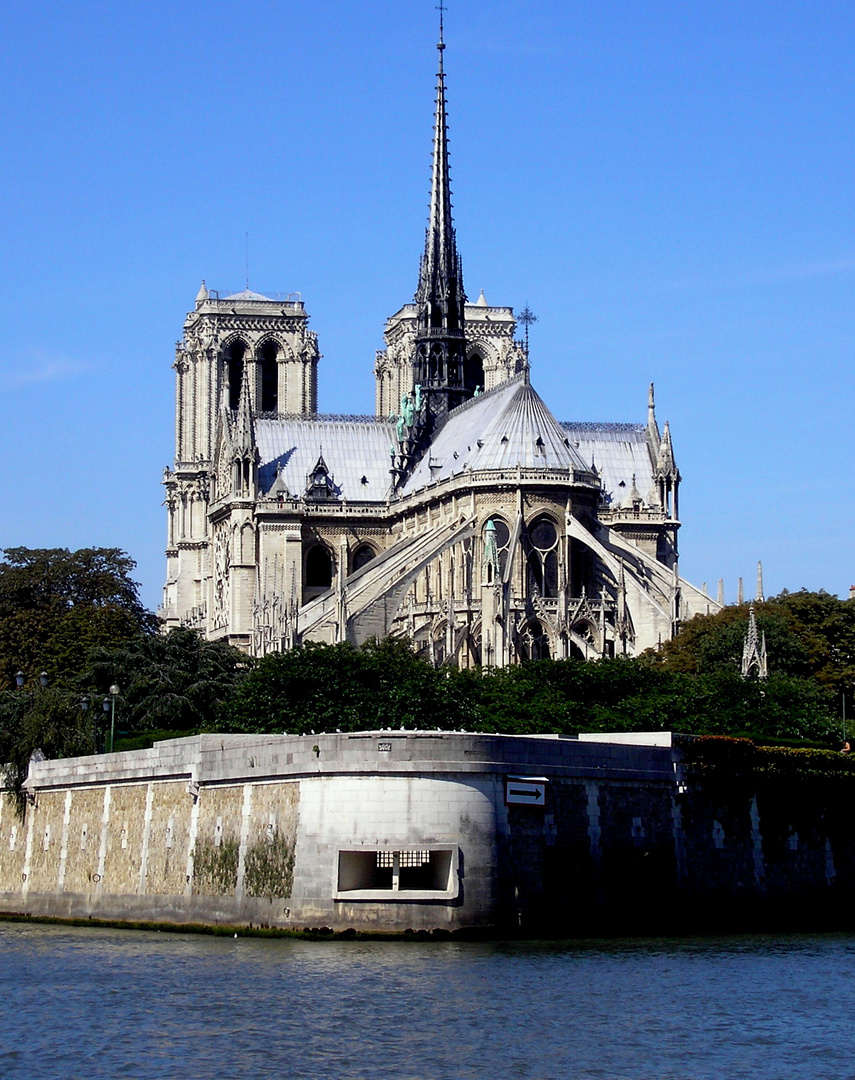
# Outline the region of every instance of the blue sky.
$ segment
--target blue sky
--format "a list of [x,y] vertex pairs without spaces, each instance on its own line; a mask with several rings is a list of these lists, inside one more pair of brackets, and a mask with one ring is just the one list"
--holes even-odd
[[[540,319],[532,331],[533,383],[561,420],[644,420],[648,382],[656,381],[659,422],[670,419],[682,477],[681,566],[685,576],[714,590],[720,576],[732,601],[740,574],[751,588],[757,559],[763,559],[767,591],[821,587],[845,595],[855,577],[852,413],[855,400],[855,201],[855,8],[838,1],[590,2],[452,0],[445,20],[454,211],[469,295],[520,309],[527,300]],[[301,291],[321,346],[320,409],[326,412],[373,411],[372,363],[386,317],[413,296],[426,216],[437,16],[432,0],[316,0],[311,4],[147,1],[4,5],[0,63],[0,244],[0,444],[6,466],[0,490],[0,546],[121,546],[136,558],[146,604],[159,603],[166,527],[159,481],[173,454],[173,349],[202,278],[221,291],[245,286],[245,234],[249,234],[249,284],[260,291]]]

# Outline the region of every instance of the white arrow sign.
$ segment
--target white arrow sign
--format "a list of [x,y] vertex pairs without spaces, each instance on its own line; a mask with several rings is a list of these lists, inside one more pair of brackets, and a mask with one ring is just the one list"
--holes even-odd
[[546,786],[545,781],[535,781],[508,779],[506,783],[506,804],[516,804],[542,807],[545,803],[545,794]]

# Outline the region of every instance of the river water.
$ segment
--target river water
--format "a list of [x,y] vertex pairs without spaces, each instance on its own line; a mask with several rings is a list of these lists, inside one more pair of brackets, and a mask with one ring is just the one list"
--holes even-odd
[[535,944],[316,942],[281,939],[232,938],[0,923],[0,1078],[271,1078],[436,1080],[569,1078],[619,1080],[855,1079],[855,936],[839,936],[563,942]]

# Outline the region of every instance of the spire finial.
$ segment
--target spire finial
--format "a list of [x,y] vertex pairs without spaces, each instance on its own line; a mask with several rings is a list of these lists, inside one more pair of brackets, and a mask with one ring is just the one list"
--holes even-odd
[[240,387],[235,431],[236,435],[236,443],[241,450],[251,450],[255,444],[251,399],[250,370],[248,363],[243,368]]
[[440,51],[440,62],[441,60],[441,51],[445,48],[444,39],[444,12],[446,8],[442,0],[440,2],[436,8],[440,12],[439,23],[439,37],[438,48]]
[[654,382],[649,383],[648,398],[647,437],[649,449],[656,465],[656,459],[659,454],[661,443],[661,438],[655,411]]

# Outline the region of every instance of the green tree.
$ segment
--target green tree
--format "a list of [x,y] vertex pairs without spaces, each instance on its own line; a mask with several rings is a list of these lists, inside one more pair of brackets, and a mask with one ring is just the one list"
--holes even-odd
[[270,733],[277,732],[302,733],[340,730],[349,731],[382,728],[460,728],[474,723],[476,715],[467,696],[468,683],[453,669],[436,670],[415,655],[406,640],[388,638],[356,648],[346,642],[334,645],[307,643],[290,652],[269,654],[258,661],[239,685],[215,727],[219,730]]
[[189,731],[211,724],[251,664],[243,653],[224,642],[206,640],[199,632],[188,628],[174,628],[166,634],[139,634],[121,646],[113,649],[98,649],[93,652],[86,679],[99,696],[107,693],[110,685],[115,684],[121,689],[118,705],[121,728],[126,731],[143,732],[154,730]]
[[20,798],[21,787],[26,778],[31,755],[40,751],[46,758],[61,758],[91,753],[93,749],[92,717],[80,709],[78,695],[51,688],[39,687],[33,690],[3,691],[0,695],[0,758],[8,787],[13,796]]
[[[748,626],[749,610],[747,605],[727,607],[713,615],[698,615],[684,625],[678,634],[658,650],[648,652],[648,658],[668,671],[703,674],[724,670],[740,671],[743,645]],[[777,599],[755,605],[756,619],[759,631],[765,634],[770,663],[776,670],[799,676],[813,675],[811,655],[797,621]]]
[[72,552],[67,549],[30,549],[18,547],[5,549],[0,568],[0,686],[14,686],[15,672],[23,670],[29,686],[34,684],[41,669],[48,672],[52,686],[78,686],[89,654],[97,646],[114,646],[155,631],[156,621],[139,600],[137,583],[131,577],[135,564],[127,554],[115,548],[92,548]]
[[784,592],[774,600],[787,615],[807,655],[810,674],[822,685],[827,687],[838,695],[844,690],[851,693],[855,687],[855,602],[838,598],[823,591],[813,592],[803,590],[794,593]]

